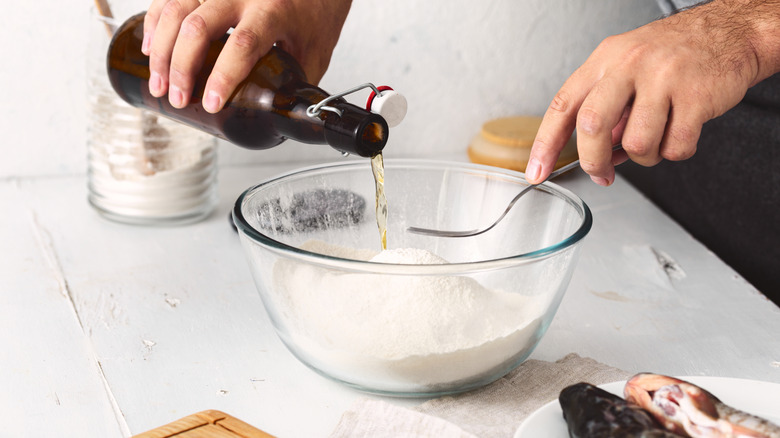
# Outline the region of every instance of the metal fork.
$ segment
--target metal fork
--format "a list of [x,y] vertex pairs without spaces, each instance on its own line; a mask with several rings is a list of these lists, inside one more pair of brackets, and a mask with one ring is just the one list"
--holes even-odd
[[[567,172],[579,166],[579,159],[572,162],[552,172],[542,183],[529,185],[517,194],[510,202],[502,214],[490,225],[484,228],[464,231],[458,231],[438,230],[415,227],[408,227],[407,231],[417,234],[439,237],[468,237],[480,235],[494,228],[508,213],[521,197],[538,185],[551,180],[562,174]],[[617,145],[612,148],[613,152],[622,149],[622,145]]]

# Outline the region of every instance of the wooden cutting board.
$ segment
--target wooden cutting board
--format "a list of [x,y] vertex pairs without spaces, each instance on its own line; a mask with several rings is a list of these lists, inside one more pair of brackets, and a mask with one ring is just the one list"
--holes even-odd
[[133,438],[274,438],[274,437],[232,416],[216,410],[206,410],[180,419],[160,427],[134,436]]

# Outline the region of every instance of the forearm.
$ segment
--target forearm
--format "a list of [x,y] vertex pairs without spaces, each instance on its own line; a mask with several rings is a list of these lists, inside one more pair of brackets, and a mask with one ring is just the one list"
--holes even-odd
[[669,24],[676,25],[683,21],[692,34],[691,38],[708,38],[704,45],[713,51],[712,59],[720,59],[724,62],[712,67],[724,72],[729,71],[737,73],[744,77],[750,87],[780,71],[780,0],[712,0],[681,11],[677,14],[666,19]]
[[758,65],[758,74],[752,85],[776,73],[780,72],[780,0],[767,0],[761,1],[753,0],[745,7],[748,11],[748,21],[753,30],[750,39],[755,52]]

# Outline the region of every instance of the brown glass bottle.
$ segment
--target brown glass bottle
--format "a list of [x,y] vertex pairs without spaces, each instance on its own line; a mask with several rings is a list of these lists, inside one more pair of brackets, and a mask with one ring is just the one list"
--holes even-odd
[[107,63],[109,80],[116,92],[131,105],[153,111],[249,149],[267,149],[278,145],[289,138],[305,143],[328,144],[339,151],[370,157],[380,152],[385,146],[389,133],[387,123],[381,116],[351,104],[340,98],[327,104],[340,110],[342,114],[324,110],[316,117],[307,116],[306,109],[330,96],[325,91],[306,82],[305,74],[297,62],[287,52],[275,47],[257,63],[249,75],[229,98],[221,111],[213,115],[203,109],[201,102],[206,81],[228,36],[211,44],[202,71],[197,75],[191,102],[187,107],[178,110],[169,104],[167,97],[155,98],[148,91],[149,58],[141,52],[144,13],[128,19],[116,32],[109,49]]

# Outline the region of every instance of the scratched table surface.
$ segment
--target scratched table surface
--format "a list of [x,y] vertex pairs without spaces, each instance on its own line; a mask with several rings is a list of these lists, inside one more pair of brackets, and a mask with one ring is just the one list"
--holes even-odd
[[[323,378],[299,363],[276,338],[258,295],[238,241],[227,220],[227,213],[240,192],[261,180],[302,164],[225,168],[220,171],[220,204],[216,212],[204,222],[175,228],[127,226],[102,219],[87,205],[84,175],[0,180],[0,242],[0,414],[4,420],[1,436],[129,437],[201,410],[218,408],[272,434],[284,437],[327,436],[348,406],[366,395]],[[555,361],[571,351],[629,371],[650,370],[665,374],[739,377],[780,383],[780,310],[760,293],[623,180],[601,189],[581,173],[562,177],[557,182],[579,194],[594,211],[594,227],[582,246],[581,258],[559,312],[532,358]],[[406,407],[422,401],[386,398]]]

